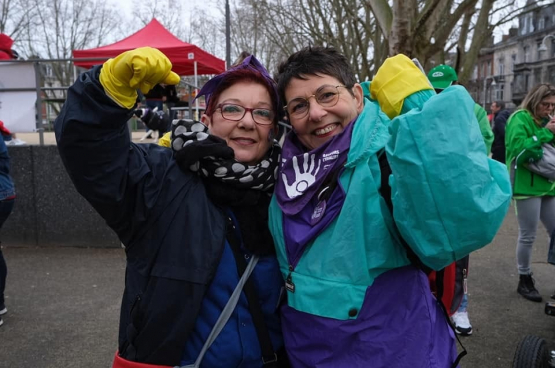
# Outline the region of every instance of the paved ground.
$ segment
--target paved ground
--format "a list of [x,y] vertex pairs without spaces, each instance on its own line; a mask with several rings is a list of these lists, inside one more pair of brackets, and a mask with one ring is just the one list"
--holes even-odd
[[[118,315],[124,275],[124,254],[122,249],[92,249],[55,247],[45,248],[26,248],[4,243],[3,251],[9,267],[6,303],[9,311],[0,330],[0,368],[26,368],[30,367],[51,368],[109,367],[116,347]],[[487,367],[510,367],[517,342],[526,334],[535,334],[547,339],[550,347],[555,349],[555,318],[547,316],[543,313],[544,304],[526,301],[516,293],[517,277],[514,258],[517,229],[512,207],[502,228],[492,244],[472,254],[469,281],[470,304],[469,310],[474,332],[472,336],[461,339],[469,354],[462,361],[461,368]],[[548,299],[555,287],[553,267],[545,263],[547,251],[547,238],[543,227],[536,244],[533,267],[539,291]]]

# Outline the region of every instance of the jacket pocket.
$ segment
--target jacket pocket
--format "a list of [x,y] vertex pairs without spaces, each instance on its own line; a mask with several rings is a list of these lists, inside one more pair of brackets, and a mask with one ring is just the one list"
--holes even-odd
[[153,267],[151,271],[151,276],[168,279],[175,280],[190,282],[200,284],[207,284],[209,281],[210,271],[208,268],[200,267],[193,268],[174,266],[160,263],[156,263]]

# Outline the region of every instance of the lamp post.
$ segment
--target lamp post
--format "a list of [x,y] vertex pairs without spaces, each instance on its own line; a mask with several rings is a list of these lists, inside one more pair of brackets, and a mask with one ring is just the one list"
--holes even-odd
[[231,39],[230,30],[230,22],[231,24],[230,15],[230,11],[229,0],[226,0],[225,5],[225,19],[226,41],[226,69],[230,68],[231,62],[231,46],[230,37]]
[[547,47],[545,43],[546,40],[551,37],[551,38],[555,38],[555,35],[553,34],[547,34],[542,40],[541,44],[538,49],[538,51],[547,51]]

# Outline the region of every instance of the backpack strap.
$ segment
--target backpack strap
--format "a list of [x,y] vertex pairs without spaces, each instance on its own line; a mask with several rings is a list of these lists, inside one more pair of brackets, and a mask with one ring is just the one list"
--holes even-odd
[[[247,299],[250,312],[257,335],[261,350],[262,356],[263,367],[273,368],[278,367],[278,357],[273,347],[260,305],[255,287],[253,281],[249,278],[245,283],[243,291]],[[239,276],[243,275],[247,267],[245,258],[240,249],[241,244],[236,232],[237,230],[234,222],[232,218],[228,216],[227,233],[227,239],[231,247],[236,263]]]
[[[381,176],[381,184],[379,192],[385,201],[393,218],[393,206],[391,198],[391,188],[389,184],[389,177],[392,173],[385,151],[385,148],[377,152]],[[442,310],[444,315],[456,338],[458,343],[463,348],[450,368],[456,368],[463,357],[467,354],[467,350],[462,344],[455,330],[445,306],[442,301],[444,286],[444,269],[436,271],[436,299]],[[432,269],[425,265],[399,233],[399,238],[402,245],[405,249],[407,254],[407,257],[412,264],[427,275],[431,273]],[[395,221],[393,221],[393,225],[396,229]]]

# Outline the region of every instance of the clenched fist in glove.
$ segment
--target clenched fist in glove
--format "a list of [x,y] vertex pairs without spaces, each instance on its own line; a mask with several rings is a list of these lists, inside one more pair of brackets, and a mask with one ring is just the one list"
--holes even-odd
[[169,59],[161,52],[155,48],[147,47],[143,47],[125,52],[116,57],[105,62],[100,73],[100,81],[107,95],[118,104],[123,107],[130,109],[135,105],[137,97],[136,89],[139,89],[145,94],[157,84],[162,83],[173,85],[179,83],[180,77],[175,73],[171,71],[172,65]]
[[409,96],[416,92],[424,90],[433,90],[425,74],[405,55],[400,54],[393,57],[388,58],[378,70],[371,84],[371,95],[372,99],[377,100],[383,111],[392,119],[400,114],[405,100]]

